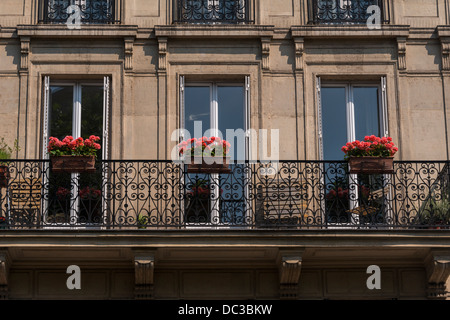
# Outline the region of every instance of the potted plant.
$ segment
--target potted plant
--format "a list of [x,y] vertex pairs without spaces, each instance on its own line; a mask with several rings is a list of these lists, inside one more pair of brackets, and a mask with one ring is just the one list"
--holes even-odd
[[6,229],[6,223],[7,225],[6,221],[6,218],[2,216],[1,218],[0,216],[0,229]]
[[90,172],[95,171],[95,160],[97,156],[97,152],[101,147],[99,143],[96,142],[101,139],[97,136],[92,135],[88,138],[84,139],[81,137],[75,139],[71,136],[66,136],[61,142],[58,138],[50,137],[47,150],[51,160],[53,172]]
[[373,135],[365,137],[364,141],[356,140],[352,142],[349,142],[340,149],[345,153],[344,159],[347,160],[350,168],[350,173],[355,174],[382,174],[393,173],[393,158],[398,149],[392,141],[392,137],[382,137],[382,138]]
[[186,222],[207,222],[209,214],[211,207],[210,199],[211,191],[210,185],[208,181],[203,179],[199,179],[191,186],[191,190],[186,193],[187,202],[186,213]]
[[149,220],[148,217],[141,214],[139,214],[137,220],[137,225],[139,229],[146,229],[146,226]]
[[445,229],[450,228],[450,201],[446,199],[437,200],[430,198],[427,202],[421,209],[419,213],[416,217],[418,224],[425,225],[429,228],[436,229]]
[[10,176],[8,166],[9,162],[4,160],[7,160],[11,158],[11,156],[14,151],[19,151],[20,149],[18,145],[17,139],[15,140],[14,145],[15,146],[11,147],[5,142],[3,136],[0,141],[0,188],[4,188],[7,187]]
[[229,158],[228,154],[230,149],[230,143],[218,137],[211,136],[213,137],[192,138],[182,142],[178,146],[179,155],[183,157],[188,164],[187,171],[191,173],[228,173],[232,171],[229,168]]
[[80,204],[80,212],[79,217],[82,222],[100,222],[102,212],[101,205],[101,190],[87,186],[79,190]]

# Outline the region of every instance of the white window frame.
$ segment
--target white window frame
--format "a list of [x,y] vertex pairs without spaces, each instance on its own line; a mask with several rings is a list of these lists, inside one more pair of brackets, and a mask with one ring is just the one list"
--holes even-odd
[[[81,135],[81,108],[82,86],[98,86],[102,84],[102,80],[84,81],[52,81],[50,76],[44,76],[44,83],[43,108],[43,130],[42,134],[43,140],[42,159],[49,159],[47,148],[51,132],[49,132],[50,125],[49,121],[51,98],[50,86],[73,86],[73,105],[72,109],[73,113],[72,128],[72,132],[68,133],[76,138]],[[107,160],[109,156],[109,129],[110,101],[111,81],[109,76],[103,76],[103,119],[102,156],[103,160]],[[70,214],[70,218],[77,217],[75,208],[79,208],[79,198],[72,200]],[[105,170],[105,164],[103,163],[102,168],[103,192],[107,191],[104,183],[107,178]],[[48,206],[43,194],[42,196],[42,207],[44,213],[48,213]],[[44,228],[53,228],[52,223],[46,222],[47,216],[44,216]],[[71,173],[71,181],[78,180],[79,174],[77,173]],[[49,163],[44,161],[43,170],[49,170]],[[70,227],[79,229],[83,227],[77,224],[72,224]],[[44,186],[48,181],[48,177],[44,174],[43,181]],[[74,184],[74,194],[78,194],[78,185]],[[102,212],[107,212],[104,210],[106,205],[102,200]],[[103,227],[92,224],[95,228]],[[91,227],[88,223],[85,228]],[[63,228],[67,228],[65,225]]]
[[[243,99],[243,104],[244,108],[243,112],[245,139],[245,158],[249,159],[250,138],[248,133],[250,129],[250,77],[245,75],[244,82],[216,81],[191,81],[186,84],[185,76],[180,76],[180,109],[180,118],[179,128],[185,128],[185,88],[198,86],[210,88],[210,124],[211,128],[202,128],[203,131],[209,129],[213,136],[218,134],[218,86],[242,86],[244,90]],[[213,182],[214,187],[213,191],[214,195],[213,199],[218,199],[218,201],[211,200],[213,205],[211,206],[210,223],[185,223],[186,227],[200,228],[204,227],[229,228],[233,225],[223,225],[220,221],[219,213],[220,207],[220,194],[218,182],[219,174],[210,174],[210,178]],[[248,185],[243,189],[245,205],[245,221],[249,221],[251,211],[248,194],[249,194]],[[185,211],[184,201],[182,199],[181,203],[182,221],[184,221]],[[249,182],[250,174],[247,169],[245,179]],[[187,138],[181,134],[179,138],[179,143]],[[180,180],[184,186],[186,182],[183,174]],[[227,132],[222,132],[224,140]]]
[[[379,121],[378,125],[380,134],[385,136],[389,136],[388,127],[389,129],[388,123],[387,104],[386,77],[382,76],[379,80],[379,82],[373,81],[360,81],[356,80],[350,81],[328,81],[324,84],[320,76],[316,77],[316,88],[318,129],[318,140],[319,156],[320,160],[324,160],[323,141],[322,107],[321,89],[325,87],[344,87],[346,91],[346,104],[347,136],[347,141],[353,141],[359,138],[355,136],[355,107],[353,99],[353,89],[356,87],[378,87],[378,105]],[[352,194],[349,199],[356,199],[354,200],[350,200],[350,210],[356,208],[358,205],[358,192],[357,188],[355,190],[351,190]],[[390,184],[390,176],[385,174],[383,180],[386,186]],[[349,181],[357,181],[357,174],[349,174]],[[353,214],[351,225],[358,221],[358,217]],[[387,207],[385,215],[392,214],[391,210]],[[325,204],[322,200],[322,212],[325,212]],[[325,184],[324,177],[322,177],[321,181],[323,185]],[[323,216],[324,221],[328,217]],[[388,198],[391,196],[388,193]],[[325,194],[323,198],[325,200]]]

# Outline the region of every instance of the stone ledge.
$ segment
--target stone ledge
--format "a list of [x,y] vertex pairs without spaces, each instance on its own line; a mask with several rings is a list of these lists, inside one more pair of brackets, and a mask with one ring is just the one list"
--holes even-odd
[[437,30],[438,37],[442,38],[443,37],[450,37],[450,26],[446,25],[444,26],[437,26],[436,30]]
[[338,38],[359,38],[363,37],[374,38],[387,38],[408,37],[410,32],[410,26],[406,25],[384,25],[379,29],[370,29],[363,25],[307,25],[303,26],[291,26],[291,33],[293,37],[298,37],[331,38],[329,37]]
[[272,37],[274,33],[274,26],[264,25],[198,25],[179,24],[175,25],[165,25],[155,26],[155,33],[156,37],[179,38],[251,38]]
[[119,25],[82,25],[80,29],[70,29],[64,24],[53,25],[17,25],[17,34],[19,37],[42,38],[50,39],[55,38],[61,39],[62,38],[66,39],[83,38],[115,38],[136,37],[138,28],[137,26]]
[[207,245],[212,247],[235,246],[243,245],[248,246],[288,246],[297,245],[319,247],[330,247],[352,248],[376,246],[390,247],[405,246],[445,248],[450,248],[450,230],[418,230],[414,231],[402,230],[395,231],[371,230],[330,230],[326,231],[314,230],[184,230],[180,231],[172,230],[124,230],[120,231],[104,230],[2,230],[0,234],[0,241],[3,247],[28,246],[91,246],[95,247],[112,246],[120,247],[141,246],[146,246],[150,243],[155,247],[161,247],[172,245],[180,247],[197,246],[201,247]]

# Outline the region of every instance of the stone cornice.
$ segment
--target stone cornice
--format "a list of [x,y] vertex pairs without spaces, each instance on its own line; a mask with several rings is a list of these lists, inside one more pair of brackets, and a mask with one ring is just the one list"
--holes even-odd
[[32,38],[59,39],[93,38],[98,39],[105,38],[107,39],[136,37],[138,29],[138,26],[116,25],[82,25],[80,29],[69,29],[65,24],[61,24],[57,25],[17,25],[17,35],[20,37],[26,36]]
[[273,37],[274,31],[274,26],[260,25],[195,25],[182,24],[178,25],[167,25],[155,26],[155,37],[182,38],[228,38],[232,39],[237,38],[254,38]]
[[191,245],[228,246],[250,245],[263,246],[271,245],[276,246],[294,245],[311,246],[327,246],[331,244],[345,248],[364,248],[368,246],[381,245],[385,247],[412,246],[419,248],[435,247],[440,248],[450,248],[450,230],[421,230],[411,231],[403,230],[391,231],[351,230],[332,230],[324,231],[302,230],[266,230],[205,230],[201,231],[191,230],[176,231],[164,230],[147,230],[126,231],[90,230],[40,230],[36,231],[28,230],[3,230],[0,234],[0,241],[4,247],[27,246],[37,247],[50,245],[59,247],[72,246],[88,246],[93,244],[97,247],[108,246],[125,247],[147,245],[151,242],[155,247],[168,245],[183,246]]
[[443,26],[437,26],[436,30],[437,30],[438,37],[442,38],[443,37],[450,37],[450,26],[446,25],[441,25]]
[[370,29],[363,25],[306,25],[302,26],[291,26],[291,33],[293,37],[316,38],[383,38],[387,38],[408,37],[410,30],[410,26],[404,25],[384,25],[379,29]]

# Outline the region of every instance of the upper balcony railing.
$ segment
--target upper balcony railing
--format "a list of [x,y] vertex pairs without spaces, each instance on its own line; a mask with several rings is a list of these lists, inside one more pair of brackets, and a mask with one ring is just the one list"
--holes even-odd
[[275,163],[252,163],[230,164],[231,172],[218,174],[189,173],[184,165],[170,161],[98,161],[96,173],[55,173],[47,160],[13,160],[8,163],[6,173],[0,170],[0,232],[7,230],[36,229],[87,228],[136,230],[140,228],[154,229],[221,228],[262,229],[277,228],[325,230],[348,229],[450,229],[450,204],[449,200],[450,162],[395,162],[393,174],[363,175],[349,174],[347,162],[301,161],[283,161]]
[[115,24],[120,23],[120,10],[118,10],[119,0],[41,0],[39,10],[39,22],[47,24],[73,24],[78,22],[81,24]]
[[174,22],[183,23],[206,24],[246,24],[254,22],[254,0],[174,0],[175,6],[175,15]]
[[309,23],[320,24],[366,24],[371,17],[379,19],[380,24],[384,24],[389,23],[389,1],[385,0],[308,0]]

